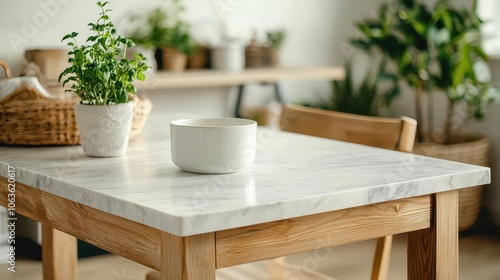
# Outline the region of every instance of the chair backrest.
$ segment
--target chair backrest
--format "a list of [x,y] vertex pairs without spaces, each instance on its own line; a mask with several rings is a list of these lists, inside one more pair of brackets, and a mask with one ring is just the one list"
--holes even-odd
[[406,152],[412,152],[414,143],[417,124],[415,120],[407,117],[395,118],[388,118],[365,116],[331,111],[288,104],[283,106],[280,123],[280,127],[284,131],[299,133],[314,136],[360,144]]

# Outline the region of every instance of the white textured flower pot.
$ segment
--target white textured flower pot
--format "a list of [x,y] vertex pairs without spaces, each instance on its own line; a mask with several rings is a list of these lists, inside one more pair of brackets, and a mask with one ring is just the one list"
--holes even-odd
[[79,130],[84,153],[88,156],[97,157],[112,157],[124,155],[126,151],[130,134],[133,111],[133,103],[129,102],[124,104],[112,105],[84,105],[79,103],[75,105],[75,114]]

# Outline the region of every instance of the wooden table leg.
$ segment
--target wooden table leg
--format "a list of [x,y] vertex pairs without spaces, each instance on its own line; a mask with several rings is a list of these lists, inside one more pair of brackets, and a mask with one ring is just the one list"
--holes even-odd
[[54,229],[49,226],[42,224],[42,251],[43,273],[43,280],[77,280],[77,240],[75,237]]
[[210,233],[185,237],[178,237],[162,231],[161,242],[161,280],[215,280],[216,276],[215,233]]
[[458,191],[449,191],[435,194],[433,227],[409,233],[408,240],[408,280],[419,280],[423,279],[430,280],[458,280],[458,199]]

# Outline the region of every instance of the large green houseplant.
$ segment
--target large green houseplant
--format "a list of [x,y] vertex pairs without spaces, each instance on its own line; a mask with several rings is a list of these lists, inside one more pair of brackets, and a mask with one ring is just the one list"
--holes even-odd
[[358,86],[354,78],[355,70],[351,61],[347,61],[345,65],[345,77],[341,80],[336,80],[332,82],[332,91],[330,95],[319,104],[315,106],[323,109],[354,114],[370,116],[378,116],[381,105],[381,97],[389,95],[400,89],[395,85],[397,81],[397,77],[384,71],[386,63],[382,62],[379,67],[378,72],[374,73],[367,73]]
[[130,132],[133,110],[133,103],[129,101],[129,94],[135,94],[134,80],[145,80],[143,72],[149,68],[147,61],[142,54],[134,54],[131,60],[126,59],[126,49],[135,45],[132,41],[117,34],[114,26],[107,13],[112,10],[107,9],[108,2],[98,2],[97,6],[101,9],[100,16],[96,23],[89,23],[90,29],[95,33],[87,39],[85,44],[79,45],[76,39],[79,33],[74,32],[63,37],[63,41],[68,41],[67,45],[72,48],[69,52],[69,66],[59,76],[60,81],[64,79],[63,85],[70,85],[69,91],[74,92],[81,100],[75,107],[75,112],[84,151],[88,156],[104,157],[124,155],[126,149]]
[[[473,118],[482,119],[487,105],[496,100],[497,94],[490,84],[486,66],[487,56],[481,48],[480,26],[482,22],[475,13],[465,9],[457,9],[450,6],[446,0],[439,0],[432,10],[425,5],[413,0],[396,0],[390,5],[385,4],[380,7],[378,18],[361,21],[356,25],[363,36],[352,41],[354,45],[368,52],[376,50],[384,57],[393,62],[397,69],[396,74],[411,87],[415,90],[415,97],[416,117],[420,127],[418,131],[418,142],[433,141],[449,144],[454,142],[453,138],[457,135],[454,125],[456,109],[462,105],[466,107],[467,119]],[[447,112],[439,139],[434,137],[433,128],[429,126],[424,130],[423,113],[424,109],[423,94],[433,91],[445,94],[448,103],[447,108],[443,111]],[[390,104],[395,95],[387,95],[385,103]]]
[[[354,45],[370,53],[377,51],[384,58],[392,62],[396,75],[413,89],[415,97],[416,118],[418,122],[417,141],[415,152],[423,154],[453,160],[483,165],[487,164],[488,143],[487,138],[461,134],[459,130],[466,121],[483,118],[487,105],[498,99],[498,93],[490,84],[487,63],[488,58],[481,47],[480,27],[482,22],[473,10],[453,8],[446,0],[439,0],[432,9],[424,4],[414,0],[396,0],[392,3],[382,5],[377,18],[363,20],[356,25],[362,36],[352,41]],[[479,211],[481,188],[471,188],[460,192],[460,229],[467,229],[473,225]],[[436,102],[424,102],[426,93],[433,92],[444,95],[447,104],[441,111],[431,107],[426,110],[426,105],[436,106]],[[436,129],[431,124],[424,124],[424,114],[425,112],[439,111],[444,113],[444,123]],[[386,104],[389,105],[397,94],[385,95]],[[432,121],[433,117],[431,114],[427,119]]]

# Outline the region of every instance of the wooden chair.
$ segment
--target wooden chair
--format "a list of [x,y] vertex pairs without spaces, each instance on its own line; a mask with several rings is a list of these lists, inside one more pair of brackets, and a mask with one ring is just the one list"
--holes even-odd
[[[388,118],[364,116],[293,105],[284,105],[281,114],[280,126],[283,131],[298,133],[354,143],[406,152],[411,153],[413,149],[417,124],[415,120],[406,117],[396,118]],[[378,239],[372,271],[372,280],[383,280],[387,279],[392,243],[392,236],[386,236]]]

